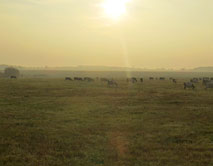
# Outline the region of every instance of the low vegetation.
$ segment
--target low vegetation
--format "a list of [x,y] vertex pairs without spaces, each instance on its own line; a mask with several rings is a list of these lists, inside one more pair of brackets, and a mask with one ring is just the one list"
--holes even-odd
[[92,82],[66,81],[62,79],[24,79],[15,80],[5,79],[0,79],[0,165],[3,166],[213,166],[213,90],[204,90],[201,83],[196,84],[196,90],[183,90],[183,83],[186,80],[177,79],[177,85],[168,80],[164,81],[156,80],[150,81],[146,79],[143,83],[130,84],[123,80],[117,80],[118,87],[108,87],[106,84],[99,81]]

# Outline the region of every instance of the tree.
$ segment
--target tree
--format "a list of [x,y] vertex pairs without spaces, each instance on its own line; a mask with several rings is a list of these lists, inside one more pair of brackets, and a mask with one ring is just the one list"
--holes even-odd
[[19,70],[15,68],[11,67],[6,67],[8,68],[5,68],[4,72],[4,76],[9,77],[14,76],[18,77],[20,74]]

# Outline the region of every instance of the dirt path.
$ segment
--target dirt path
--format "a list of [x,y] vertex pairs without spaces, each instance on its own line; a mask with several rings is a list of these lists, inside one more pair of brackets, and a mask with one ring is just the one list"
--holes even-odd
[[111,147],[115,152],[116,150],[117,158],[117,162],[121,162],[125,157],[128,150],[128,143],[129,143],[127,139],[125,134],[121,132],[117,131],[113,131],[115,132],[110,132],[109,135],[109,143]]

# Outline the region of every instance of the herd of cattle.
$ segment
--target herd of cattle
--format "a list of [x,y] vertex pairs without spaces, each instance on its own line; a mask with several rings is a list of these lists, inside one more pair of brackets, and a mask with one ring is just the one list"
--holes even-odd
[[[196,87],[195,85],[200,82],[202,82],[202,85],[204,85],[206,90],[207,89],[213,88],[213,76],[212,78],[206,77],[202,77],[204,78],[191,78],[189,82],[185,82],[183,83],[184,87],[184,89],[195,89]],[[68,81],[79,81],[94,82],[95,80],[96,79],[94,79],[90,77],[83,77],[85,78],[78,77],[74,77],[73,79],[70,77],[65,77],[65,80]],[[106,78],[98,78],[97,76],[96,80],[98,80],[100,80],[102,82],[106,82],[108,86],[113,87],[118,87],[118,83],[115,80]],[[139,82],[143,83],[144,82],[144,78],[139,78],[134,77],[130,78],[127,78],[126,81],[134,84],[135,83]],[[149,80],[166,80],[166,78],[164,77],[157,78],[151,77],[149,77]],[[177,82],[177,80],[171,77],[170,76],[169,80],[174,83],[176,84]],[[11,79],[17,79],[17,77],[15,76],[10,76]]]
[[[189,82],[185,82],[183,83],[184,89],[195,89],[197,83],[202,82],[202,83],[205,87],[205,89],[212,88],[213,88],[213,78],[205,77],[201,78],[191,78]],[[94,82],[96,80],[100,80],[102,82],[106,82],[109,87],[118,87],[118,83],[115,80],[106,78],[98,78],[98,77],[95,79],[88,77],[80,78],[82,77],[74,77],[73,79],[70,77],[65,77],[65,80],[68,81],[79,81]],[[144,82],[144,78],[140,78],[132,77],[133,78],[128,78],[126,79],[127,83],[133,83],[133,84],[138,82],[142,83]],[[151,77],[149,77],[149,80],[160,80],[162,81],[167,79],[164,77],[157,78]],[[170,77],[169,80],[175,84],[177,83],[177,79]]]
[[202,80],[202,83],[205,87],[205,89],[213,88],[213,78],[205,77],[203,78],[194,78],[189,81],[191,82],[185,82],[184,85],[184,89],[189,88],[195,89],[195,84],[201,82]]

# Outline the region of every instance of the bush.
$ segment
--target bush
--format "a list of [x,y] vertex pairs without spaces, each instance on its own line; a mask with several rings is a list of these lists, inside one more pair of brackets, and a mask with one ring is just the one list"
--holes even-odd
[[20,74],[19,70],[15,68],[11,67],[7,67],[9,68],[5,68],[4,72],[4,76],[7,77],[16,76],[17,78]]

